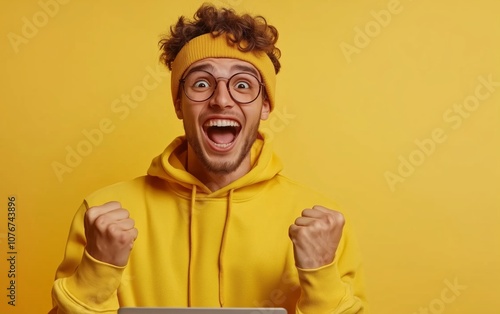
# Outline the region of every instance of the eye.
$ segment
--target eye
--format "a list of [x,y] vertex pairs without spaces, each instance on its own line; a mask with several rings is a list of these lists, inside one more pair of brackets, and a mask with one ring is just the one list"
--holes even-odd
[[193,87],[198,88],[207,88],[211,85],[210,84],[208,80],[201,79],[196,81],[195,81],[193,85]]
[[238,81],[240,82],[236,82],[235,87],[235,89],[247,89],[251,88],[251,84],[247,82],[243,81]]

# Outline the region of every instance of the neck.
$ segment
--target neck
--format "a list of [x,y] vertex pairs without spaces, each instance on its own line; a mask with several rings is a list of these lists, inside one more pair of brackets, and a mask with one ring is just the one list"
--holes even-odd
[[188,144],[187,165],[187,171],[197,178],[211,190],[212,192],[220,189],[226,186],[247,174],[251,170],[250,154],[248,154],[238,167],[237,169],[231,172],[227,172],[221,171],[217,172],[209,171],[203,164],[196,155]]

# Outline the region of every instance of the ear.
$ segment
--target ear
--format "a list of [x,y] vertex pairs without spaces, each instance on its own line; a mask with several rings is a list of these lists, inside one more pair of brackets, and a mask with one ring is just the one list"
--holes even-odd
[[271,109],[270,103],[268,98],[266,97],[267,98],[263,99],[263,104],[261,110],[261,117],[260,115],[261,120],[267,120],[269,116]]
[[175,101],[174,105],[175,111],[178,119],[182,120],[183,118],[183,114],[182,110],[181,99],[179,98]]

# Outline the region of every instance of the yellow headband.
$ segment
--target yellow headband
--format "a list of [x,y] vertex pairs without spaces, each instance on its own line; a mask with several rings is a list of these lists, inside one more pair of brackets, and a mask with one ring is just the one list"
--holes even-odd
[[274,65],[269,57],[266,53],[258,51],[244,52],[240,51],[237,46],[233,45],[227,41],[226,36],[222,35],[215,37],[211,33],[207,33],[194,38],[190,41],[180,50],[172,64],[171,83],[171,92],[174,103],[176,102],[179,90],[179,81],[187,68],[195,62],[207,58],[233,58],[248,62],[255,66],[261,74],[268,98],[270,102],[271,110],[274,108],[275,100],[275,79],[276,77]]

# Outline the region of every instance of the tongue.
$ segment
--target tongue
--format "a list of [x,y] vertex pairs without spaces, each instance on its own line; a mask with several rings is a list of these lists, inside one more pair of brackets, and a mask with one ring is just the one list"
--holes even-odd
[[207,133],[208,137],[214,142],[218,144],[227,144],[232,142],[235,138],[232,128],[226,127],[212,127],[208,128]]

